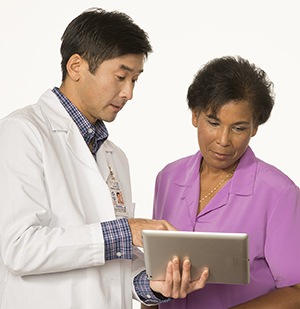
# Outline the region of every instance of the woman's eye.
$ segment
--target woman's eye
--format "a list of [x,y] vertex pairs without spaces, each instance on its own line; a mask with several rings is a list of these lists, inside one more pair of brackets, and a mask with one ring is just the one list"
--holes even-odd
[[208,119],[208,123],[213,126],[218,126],[218,122],[213,121],[209,120]]
[[118,76],[117,75],[118,80],[123,81],[125,78],[126,77]]
[[239,132],[241,132],[247,129],[244,127],[234,127],[234,131],[235,130]]

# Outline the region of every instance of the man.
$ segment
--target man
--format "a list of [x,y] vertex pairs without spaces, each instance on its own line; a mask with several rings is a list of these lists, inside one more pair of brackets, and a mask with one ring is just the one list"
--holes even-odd
[[[108,139],[108,133],[103,121],[111,122],[132,96],[134,85],[143,70],[144,60],[152,50],[146,33],[141,29],[125,14],[94,9],[80,15],[71,22],[63,34],[61,48],[63,77],[61,86],[45,92],[35,105],[28,106],[11,114],[0,121],[0,175],[0,195],[1,199],[0,216],[0,248],[1,252],[0,269],[0,308],[46,308],[130,308],[132,295],[147,304],[153,304],[168,301],[170,297],[184,297],[188,293],[204,286],[208,273],[204,273],[197,283],[189,283],[190,267],[188,260],[181,275],[176,258],[168,265],[165,282],[147,281],[140,251],[134,246],[142,246],[141,229],[158,229],[175,230],[168,222],[139,219],[133,219],[134,206],[132,202],[128,164],[124,153]],[[117,193],[122,196],[124,203],[118,203]]]

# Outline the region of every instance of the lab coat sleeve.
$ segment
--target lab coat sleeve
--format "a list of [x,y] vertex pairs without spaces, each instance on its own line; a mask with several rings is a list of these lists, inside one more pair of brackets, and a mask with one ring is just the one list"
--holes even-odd
[[[43,143],[39,132],[30,119],[26,119],[16,116],[3,119],[0,124],[0,197],[1,202],[0,213],[0,244],[1,258],[8,269],[15,275],[21,276],[26,275],[58,272],[104,264],[104,245],[101,227],[99,223],[77,226],[55,227],[49,226],[52,216],[50,198],[48,194],[43,167]],[[64,200],[60,206],[64,208]]]
[[133,245],[133,249],[132,256],[133,254],[132,263],[132,283],[133,299],[140,301],[140,300],[136,292],[134,284],[134,279],[138,274],[144,270],[145,270],[144,257],[143,252],[138,248],[134,246]]

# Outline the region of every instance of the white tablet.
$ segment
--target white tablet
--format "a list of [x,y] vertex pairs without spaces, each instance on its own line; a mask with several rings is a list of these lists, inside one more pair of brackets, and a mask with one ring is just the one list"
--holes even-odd
[[182,263],[185,258],[189,258],[191,262],[191,275],[193,281],[199,279],[204,267],[209,267],[209,277],[207,283],[238,284],[247,284],[250,282],[249,259],[249,246],[248,235],[243,233],[218,233],[196,232],[145,230],[142,233],[146,270],[148,279],[153,280],[164,280],[166,271],[167,264],[176,256],[180,259],[180,269],[182,269]]

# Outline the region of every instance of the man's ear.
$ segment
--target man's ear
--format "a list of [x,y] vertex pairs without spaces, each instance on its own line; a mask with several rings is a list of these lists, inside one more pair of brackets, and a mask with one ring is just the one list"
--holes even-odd
[[199,112],[194,108],[192,111],[192,122],[193,126],[197,128],[198,126],[198,122]]
[[84,65],[84,61],[82,57],[80,55],[76,54],[75,54],[71,56],[68,61],[66,67],[68,74],[71,79],[76,82],[80,80],[82,70]]

